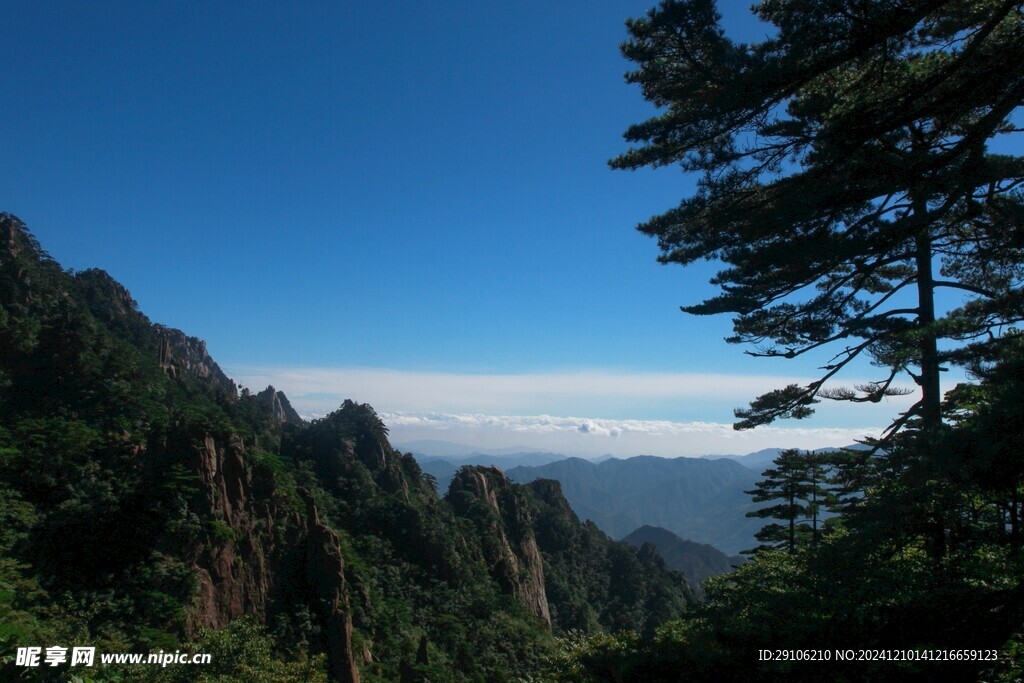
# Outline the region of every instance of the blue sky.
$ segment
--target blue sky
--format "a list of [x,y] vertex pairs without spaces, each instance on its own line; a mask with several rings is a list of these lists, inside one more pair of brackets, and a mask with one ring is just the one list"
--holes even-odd
[[[58,2],[5,4],[0,9],[0,93],[0,209],[20,216],[59,262],[74,269],[101,267],[127,286],[149,317],[201,337],[228,374],[254,389],[273,382],[309,417],[325,413],[346,397],[370,402],[389,418],[396,440],[431,437],[499,446],[523,444],[588,454],[743,452],[767,446],[835,445],[887,424],[903,403],[861,410],[825,409],[818,418],[740,436],[719,427],[732,421],[732,409],[777,384],[813,378],[816,364],[752,359],[722,340],[731,330],[729,319],[685,317],[677,308],[709,296],[711,268],[659,267],[656,245],[633,227],[690,194],[693,182],[676,169],[627,173],[609,171],[605,161],[625,149],[622,131],[654,112],[622,78],[629,65],[618,54],[626,17],[643,15],[648,2],[395,3]],[[766,34],[741,3],[723,3],[728,33],[753,41]]]

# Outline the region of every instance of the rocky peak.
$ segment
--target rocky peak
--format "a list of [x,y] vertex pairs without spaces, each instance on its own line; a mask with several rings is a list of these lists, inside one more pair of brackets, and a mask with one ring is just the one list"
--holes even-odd
[[553,479],[537,479],[525,485],[531,490],[535,497],[549,506],[575,518],[575,513],[572,509],[562,490],[561,483]]
[[313,500],[307,496],[306,580],[319,612],[326,640],[329,671],[332,679],[340,683],[359,683],[359,676],[353,656],[353,637],[347,588],[344,573],[345,565],[341,551],[339,537],[331,528],[322,523]]
[[79,285],[79,289],[85,296],[91,311],[104,322],[108,323],[117,318],[122,318],[130,316],[145,318],[138,311],[138,306],[128,290],[105,271],[93,268],[75,273],[75,278]]
[[303,490],[299,492],[305,503],[305,513],[279,510],[273,500],[273,491],[267,488],[247,458],[243,442],[235,436],[226,445],[207,435],[193,450],[191,465],[198,476],[208,530],[189,553],[198,581],[198,595],[189,614],[187,631],[194,633],[199,627],[220,628],[244,614],[254,614],[264,621],[287,605],[299,602],[309,605],[320,624],[331,680],[337,683],[358,683],[359,677],[353,654],[352,631],[348,592],[339,537],[321,518],[311,496]]
[[275,390],[274,386],[270,385],[263,391],[256,394],[256,398],[269,409],[274,421],[280,424],[287,423],[301,424],[303,420],[294,409],[283,392]]
[[484,540],[484,550],[491,572],[506,591],[516,596],[539,618],[550,628],[551,618],[545,587],[543,560],[535,538],[529,505],[519,485],[512,483],[501,470],[494,467],[468,466],[460,469],[452,480],[447,497],[458,514],[476,522]]
[[158,357],[161,368],[171,377],[180,378],[186,375],[209,381],[225,391],[232,397],[237,397],[237,387],[233,381],[226,376],[207,351],[205,341],[187,335],[180,330],[157,324],[155,328],[159,339]]

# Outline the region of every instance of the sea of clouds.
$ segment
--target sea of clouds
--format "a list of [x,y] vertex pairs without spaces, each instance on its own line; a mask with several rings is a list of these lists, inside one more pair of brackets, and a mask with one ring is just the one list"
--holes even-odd
[[666,456],[745,453],[769,447],[815,448],[847,445],[866,436],[876,436],[913,401],[913,396],[887,399],[881,405],[861,406],[823,402],[818,416],[808,421],[790,421],[741,432],[732,429],[732,410],[760,394],[790,383],[806,383],[810,378],[686,373],[642,373],[591,371],[508,374],[467,374],[362,368],[238,366],[224,368],[242,385],[258,390],[270,384],[285,392],[300,415],[313,420],[335,410],[345,398],[373,405],[389,427],[394,442],[434,439],[466,444],[484,450],[517,447],[586,456],[651,454]]

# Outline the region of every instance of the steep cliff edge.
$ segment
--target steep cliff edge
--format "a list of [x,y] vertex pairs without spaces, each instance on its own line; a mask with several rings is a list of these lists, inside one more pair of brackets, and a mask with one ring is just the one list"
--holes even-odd
[[571,508],[556,480],[536,480],[527,485],[514,484],[497,467],[467,466],[457,471],[446,497],[456,514],[474,524],[489,571],[507,593],[514,596],[555,633],[633,630],[651,635],[659,625],[683,615],[696,598],[681,573],[670,571],[651,546],[637,550],[624,543],[613,541],[590,521],[581,522]]
[[82,297],[93,316],[117,336],[150,353],[155,353],[160,368],[172,378],[189,377],[206,381],[209,385],[223,392],[226,397],[233,398],[237,395],[237,386],[222,370],[209,354],[204,341],[186,334],[180,330],[151,322],[141,311],[128,290],[103,270],[89,269],[74,274],[75,289]]
[[313,617],[320,635],[319,649],[326,653],[331,680],[347,683],[360,681],[353,649],[353,629],[344,561],[337,533],[323,522],[312,496],[301,488],[288,497],[274,482],[273,472],[247,452],[241,439],[233,437],[225,445],[208,435],[193,450],[189,465],[199,479],[198,493],[200,517],[205,520],[204,529],[182,551],[197,577],[197,587],[186,615],[185,632],[192,637],[202,628],[221,629],[242,616],[254,615],[265,624],[303,605]]
[[491,467],[463,467],[454,477],[447,496],[456,513],[477,522],[484,543],[485,557],[493,574],[499,581],[504,589],[517,597],[540,619],[550,628],[551,618],[545,589],[543,561],[533,531],[533,524],[528,503],[517,489],[499,469]]
[[254,613],[265,615],[273,596],[275,578],[272,570],[287,546],[295,547],[301,543],[302,518],[297,518],[282,539],[275,532],[276,511],[273,504],[254,492],[253,470],[245,461],[245,451],[238,438],[225,445],[219,445],[213,437],[208,436],[194,449],[191,466],[199,477],[205,532],[191,550],[192,565],[198,578],[198,595],[187,623],[187,631],[192,635],[199,627],[220,628],[244,614]]
[[662,558],[650,546],[636,550],[625,543],[612,540],[591,521],[582,522],[572,510],[557,480],[538,479],[522,487],[527,495],[537,544],[544,559],[546,591],[553,621],[558,632],[603,630],[608,631],[632,630],[650,636],[664,622],[681,617],[697,599],[681,573],[668,570]]
[[237,394],[237,387],[233,381],[226,376],[207,351],[206,344],[203,340],[187,335],[180,330],[159,325],[155,325],[159,340],[158,356],[160,367],[173,378],[185,373],[197,378],[206,380],[232,397]]
[[332,678],[343,683],[359,683],[359,676],[353,655],[353,635],[345,577],[345,564],[342,554],[338,535],[329,527],[321,522],[317,509],[312,499],[307,499],[306,570],[306,579],[310,587],[322,621],[326,639],[329,671]]
[[283,392],[277,390],[272,386],[268,386],[264,391],[260,392],[256,396],[257,400],[264,404],[269,411],[272,419],[278,423],[302,424],[303,420],[294,409]]
[[192,464],[199,477],[207,528],[188,553],[198,580],[198,591],[188,616],[187,631],[194,634],[198,627],[222,628],[238,617],[255,614],[264,622],[295,607],[297,603],[307,605],[318,621],[332,681],[356,683],[360,680],[353,653],[353,639],[345,565],[337,534],[323,522],[312,496],[302,489],[296,492],[303,501],[282,500],[281,491],[275,488],[272,474],[262,463],[253,464],[240,439],[234,437],[225,447],[209,436],[194,450]]

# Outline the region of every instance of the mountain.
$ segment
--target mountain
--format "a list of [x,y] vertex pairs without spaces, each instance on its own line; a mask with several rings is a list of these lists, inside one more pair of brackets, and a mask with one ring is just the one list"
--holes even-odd
[[767,468],[771,467],[773,462],[784,449],[779,448],[769,448],[743,455],[710,455],[702,456],[703,458],[715,460],[722,459],[727,459],[732,460],[742,465],[756,470],[760,472]]
[[568,502],[581,518],[593,520],[600,528],[615,538],[621,538],[643,525],[658,526],[700,543],[708,543],[732,555],[757,545],[754,535],[764,524],[763,520],[745,517],[745,513],[758,507],[744,491],[753,489],[760,473],[728,459],[637,457],[625,459],[611,459],[596,463],[579,458],[571,458],[535,467],[513,467],[506,472],[511,480],[524,483],[540,478],[553,479],[560,482]]
[[[216,652],[202,676],[221,681],[438,681],[514,680],[535,677],[543,657],[555,647],[554,636],[577,628],[589,633],[629,630],[647,633],[686,611],[694,596],[683,578],[650,549],[637,551],[580,522],[553,481],[519,485],[494,468],[470,466],[459,469],[443,497],[413,458],[390,446],[387,427],[370,406],[349,400],[324,418],[308,423],[299,418],[283,393],[271,387],[256,393],[235,386],[196,337],[150,322],[124,287],[99,269],[70,273],[50,258],[18,219],[0,213],[0,572],[0,680],[42,680],[14,662],[17,648],[71,643],[104,652]],[[180,665],[107,672],[110,680],[193,681],[196,669]],[[46,667],[45,680],[70,678],[76,671]]]
[[504,471],[517,466],[531,466],[542,465],[562,459],[568,456],[545,452],[534,452],[518,452],[500,455],[474,452],[459,456],[430,456],[413,453],[424,472],[436,479],[438,490],[443,491],[447,490],[457,470],[461,467],[468,465],[478,465],[488,467],[495,467]]
[[747,560],[742,556],[728,556],[712,546],[682,539],[666,529],[644,525],[621,540],[639,549],[646,543],[653,544],[664,559],[667,566],[682,573],[698,595],[703,595],[700,587],[704,579],[727,573]]
[[[761,472],[773,466],[773,462],[784,449],[778,448],[769,448],[743,455],[706,455],[701,457],[708,459],[728,459]],[[841,448],[827,447],[813,450],[818,453],[825,453],[839,451],[856,451],[865,450],[869,448],[863,444],[853,444]]]
[[525,486],[513,483],[497,468],[466,466],[458,471],[446,497],[458,514],[474,520],[484,544],[486,561],[509,592],[522,598],[536,615],[552,625],[558,633],[633,630],[650,636],[660,624],[683,613],[695,597],[682,574],[668,570],[661,556],[648,550],[635,551],[629,544],[613,541],[592,523],[582,524],[569,505],[555,480],[537,480]]

